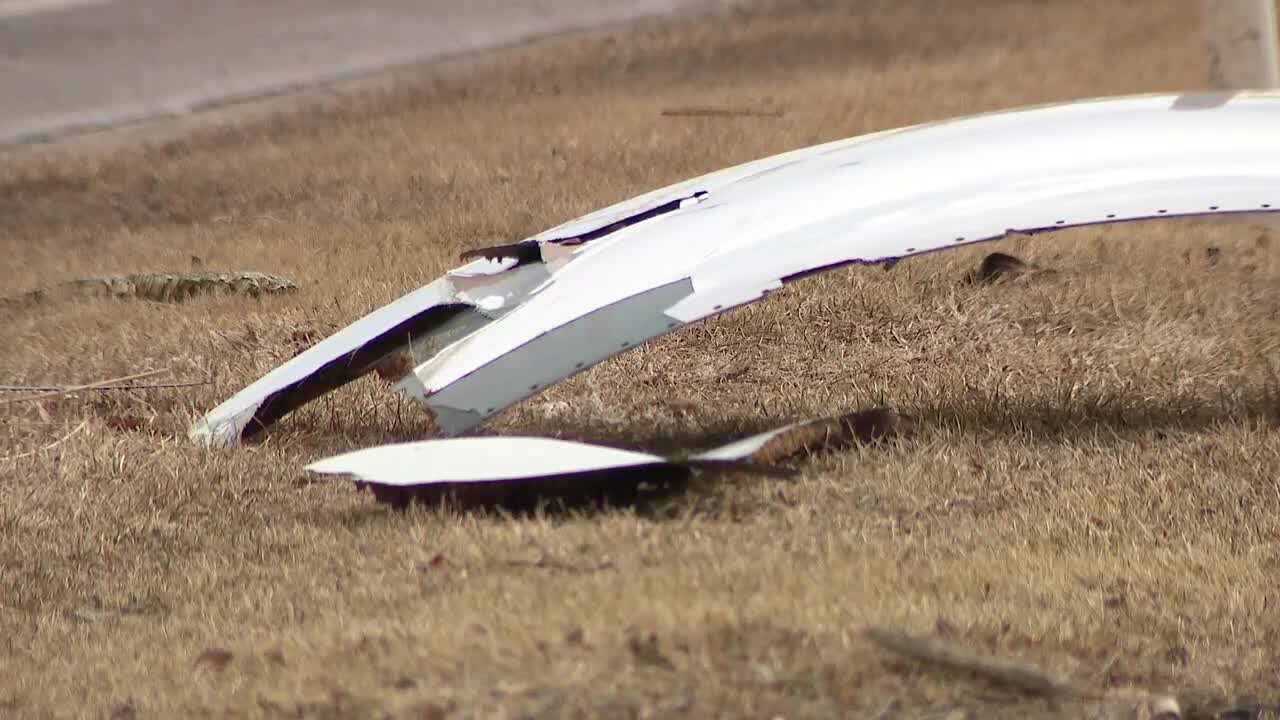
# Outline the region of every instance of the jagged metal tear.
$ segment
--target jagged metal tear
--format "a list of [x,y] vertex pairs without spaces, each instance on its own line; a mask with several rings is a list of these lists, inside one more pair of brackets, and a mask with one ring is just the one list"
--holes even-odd
[[[402,376],[421,361],[435,356],[513,309],[548,285],[554,272],[568,263],[584,244],[628,226],[634,225],[699,202],[705,193],[699,192],[639,208],[629,215],[607,219],[602,227],[575,230],[576,234],[467,252],[464,257],[479,258],[375,311],[296,356],[219,405],[191,426],[188,435],[193,441],[210,446],[231,446],[255,435],[299,407],[378,368],[388,366],[388,372]],[[450,426],[478,421],[467,417],[468,410],[441,409]],[[586,340],[568,327],[556,335],[581,344]],[[669,292],[658,292],[659,302],[674,301]],[[644,300],[633,304],[644,313]],[[401,373],[395,368],[402,360],[406,366]],[[663,320],[670,330],[678,325]],[[414,387],[411,378],[403,385]]]
[[395,387],[423,401],[434,417],[438,427],[448,435],[470,428],[509,404],[513,393],[531,394],[634,346],[679,328],[683,324],[666,315],[663,311],[694,293],[691,281],[684,279],[642,292],[584,315],[543,333],[514,353],[502,356],[440,391],[428,394],[416,373],[407,374]]
[[[416,367],[400,386],[419,400],[446,434],[463,433],[493,414],[593,364],[681,326],[761,299],[787,282],[844,265],[894,262],[902,258],[998,239],[1012,233],[1032,234],[1082,226],[1169,217],[1276,212],[1280,199],[1280,91],[1230,94],[1152,95],[1086,101],[1020,109],[901,129],[799,150],[704,176],[616,205],[530,239],[537,243],[676,199],[699,187],[705,194],[677,210],[620,230],[585,246],[537,292],[509,314]],[[682,288],[670,295],[654,294],[660,288]]]
[[466,437],[394,443],[356,450],[315,461],[304,467],[307,472],[323,475],[349,476],[364,484],[406,488],[445,485],[479,484],[534,480],[671,467],[733,467],[766,473],[791,474],[753,462],[752,456],[773,439],[793,429],[822,421],[810,420],[791,424],[754,435],[706,451],[684,456],[665,456],[647,452],[552,438],[513,436]]
[[191,426],[187,435],[198,443],[213,446],[231,446],[256,434],[307,402],[367,374],[391,355],[407,348],[431,348],[436,351],[476,332],[524,300],[530,291],[547,281],[548,271],[541,265],[506,270],[482,260],[467,265],[372,312],[287,361],[210,411]]
[[[660,189],[568,222],[450,273],[434,299],[412,293],[321,343],[305,363],[283,366],[214,410],[191,430],[193,439],[237,441],[263,398],[272,390],[380,337],[390,326],[435,305],[464,302],[492,321],[421,360],[396,386],[417,399],[447,435],[465,432],[486,418],[594,364],[682,326],[761,299],[783,285],[813,273],[850,264],[892,263],[902,258],[1001,238],[1010,232],[1036,233],[1089,225],[1169,217],[1276,212],[1280,205],[1280,91],[1105,98],[1005,111],[882,132],[798,150],[727,169]],[[463,293],[452,288],[450,276],[481,286]],[[511,292],[485,294],[490,284],[510,284]]]

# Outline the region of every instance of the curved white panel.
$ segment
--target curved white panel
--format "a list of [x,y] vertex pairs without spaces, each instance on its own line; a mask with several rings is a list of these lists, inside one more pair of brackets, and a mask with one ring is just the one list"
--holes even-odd
[[[1280,201],[1280,93],[1250,92],[1237,94],[1161,95],[1085,101],[989,114],[867,136],[796,151],[687,181],[595,213],[531,239],[555,238],[596,227],[699,190],[708,194],[699,202],[622,229],[584,245],[536,292],[515,309],[415,369],[415,380],[403,385],[436,414],[445,432],[461,432],[495,412],[591,364],[679,326],[758,299],[790,278],[849,263],[877,263],[1001,237],[1009,231],[1037,232],[1091,224],[1173,216],[1274,211]],[[690,281],[693,289],[663,311],[671,321],[657,330],[646,312],[638,313],[636,335],[618,343],[615,331],[627,313],[614,311],[611,336],[576,333],[572,344],[540,343],[608,308],[626,308],[633,299],[682,281]],[[549,378],[512,377],[512,365],[533,369],[555,366]],[[484,396],[482,402],[467,402],[473,390]]]
[[[1019,109],[876,133],[785,153],[685,181],[608,207],[496,251],[496,261],[478,260],[360,320],[237,394],[191,428],[192,439],[215,444],[229,443],[362,372],[364,367],[416,336],[435,334],[446,346],[406,375],[396,387],[418,398],[445,433],[460,433],[510,405],[611,356],[691,322],[755,301],[799,276],[850,263],[879,263],[1002,237],[1010,231],[1037,232],[1094,224],[1177,216],[1280,211],[1280,91],[1117,97]],[[464,312],[457,321],[448,313],[459,306]]]

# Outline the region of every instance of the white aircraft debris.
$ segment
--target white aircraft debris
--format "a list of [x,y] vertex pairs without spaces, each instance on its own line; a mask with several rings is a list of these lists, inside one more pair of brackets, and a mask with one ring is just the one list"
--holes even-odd
[[1098,99],[1005,111],[887,131],[797,150],[688,180],[600,210],[514,244],[471,251],[472,262],[358,321],[236,394],[194,425],[190,437],[209,444],[233,444],[311,399],[374,368],[419,402],[446,435],[463,433],[496,413],[601,361],[698,320],[760,300],[795,279],[848,264],[889,264],[906,257],[1000,238],[1011,232],[1030,234],[1095,224],[1184,216],[1275,212],[1280,199],[1280,92],[1249,91]]
[[451,496],[471,505],[490,505],[513,509],[525,509],[536,506],[539,497],[569,498],[575,503],[584,498],[631,500],[640,482],[682,479],[688,468],[652,454],[555,439],[531,437],[468,437],[431,440],[376,446],[317,461],[303,468],[311,473],[354,476],[357,486],[370,489],[378,501],[404,508],[413,499],[431,505]]
[[803,421],[758,434],[701,453],[674,457],[552,438],[495,436],[437,439],[385,445],[358,450],[313,462],[303,469],[316,474],[353,476],[358,486],[370,488],[378,500],[402,507],[413,499],[433,503],[452,495],[470,503],[519,508],[535,507],[540,498],[571,498],[575,501],[594,498],[634,499],[638,484],[684,479],[693,467],[722,467],[776,474],[778,462],[858,442],[870,443],[896,435],[902,426],[896,413],[886,408],[875,408],[835,417]]

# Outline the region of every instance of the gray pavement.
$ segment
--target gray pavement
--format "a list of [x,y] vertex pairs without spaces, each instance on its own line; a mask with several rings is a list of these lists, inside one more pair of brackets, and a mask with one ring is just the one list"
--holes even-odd
[[726,0],[0,0],[0,146],[52,139],[165,116],[183,115],[212,105],[310,87],[412,63],[499,47],[562,31],[589,28],[653,15],[726,6]]

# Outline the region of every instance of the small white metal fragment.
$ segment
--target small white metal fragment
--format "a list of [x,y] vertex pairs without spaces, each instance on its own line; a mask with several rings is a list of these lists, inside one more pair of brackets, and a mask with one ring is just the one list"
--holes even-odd
[[772,440],[796,428],[808,424],[806,422],[792,424],[746,437],[712,449],[690,456],[690,460],[708,462],[739,462],[749,459],[762,449]]
[[760,433],[690,456],[687,461],[699,463],[715,462],[750,463],[769,465],[790,458],[836,448],[852,443],[870,443],[900,435],[909,424],[891,407],[874,407],[837,416],[805,420]]
[[548,438],[526,437],[469,437],[419,441],[386,445],[355,451],[317,461],[305,467],[307,471],[322,474],[350,475],[369,483],[402,487],[418,486],[442,483],[473,483],[549,477],[599,471],[667,465],[669,461],[657,455],[590,444]]
[[[303,469],[316,474],[352,476],[358,483],[384,489],[429,489],[440,486],[488,485],[531,480],[571,479],[576,482],[622,480],[627,473],[633,481],[636,471],[652,471],[653,475],[697,467],[730,466],[764,472],[777,461],[854,441],[876,439],[896,431],[897,415],[890,410],[875,408],[835,417],[803,421],[758,434],[700,453],[683,457],[665,457],[650,453],[551,438],[504,436],[436,439],[392,444],[358,450],[313,462]],[[379,496],[397,503],[407,496],[387,491]]]

